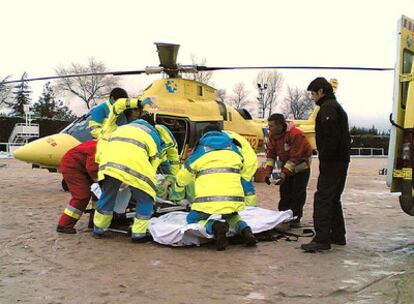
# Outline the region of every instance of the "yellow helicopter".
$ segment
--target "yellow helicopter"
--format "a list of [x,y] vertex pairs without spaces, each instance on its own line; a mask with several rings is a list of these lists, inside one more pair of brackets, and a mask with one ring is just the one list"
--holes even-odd
[[[244,109],[235,109],[228,105],[216,100],[216,90],[211,86],[195,81],[181,78],[179,74],[193,72],[238,69],[326,69],[349,70],[388,70],[383,68],[339,67],[290,66],[244,67],[211,67],[192,65],[180,65],[176,63],[179,46],[178,44],[156,43],[160,63],[159,67],[148,67],[142,70],[99,73],[102,75],[109,74],[117,76],[122,75],[162,73],[168,74],[168,78],[156,80],[144,90],[142,97],[155,96],[157,100],[149,111],[156,114],[157,123],[166,125],[173,133],[177,141],[181,159],[185,160],[198,139],[201,130],[208,124],[217,124],[225,130],[231,130],[244,136],[256,151],[263,151],[267,129],[267,121],[263,119],[253,119],[248,111]],[[51,171],[57,171],[62,157],[66,151],[84,141],[92,139],[88,126],[90,118],[90,112],[77,119],[57,134],[38,139],[14,151],[14,158],[31,163],[33,167],[46,168]],[[314,123],[318,109],[316,108],[307,120],[297,120],[293,121],[306,135],[314,149],[316,148],[314,134]],[[48,80],[69,77],[89,76],[96,75],[91,73],[61,76],[52,76],[28,79],[25,81]],[[3,82],[5,83],[19,82],[19,80]]]

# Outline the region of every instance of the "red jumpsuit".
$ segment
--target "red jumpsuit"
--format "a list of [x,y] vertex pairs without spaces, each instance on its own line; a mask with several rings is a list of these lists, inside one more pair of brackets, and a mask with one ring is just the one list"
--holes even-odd
[[97,142],[96,140],[91,140],[80,144],[67,152],[63,157],[60,164],[60,170],[72,196],[72,197],[62,214],[57,225],[64,227],[71,227],[73,228],[85,210],[91,197],[90,185],[97,179],[98,165],[95,161],[96,146]]

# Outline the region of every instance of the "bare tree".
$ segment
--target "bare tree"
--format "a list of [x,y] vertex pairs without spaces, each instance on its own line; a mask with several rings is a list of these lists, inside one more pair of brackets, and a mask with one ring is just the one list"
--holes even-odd
[[[194,80],[211,86],[213,85],[211,81],[212,75],[213,75],[212,71],[199,71],[201,72],[193,73],[184,73],[182,76],[183,78],[188,79]],[[205,57],[200,59],[196,56],[197,55],[191,54],[191,60],[193,65],[196,65],[205,66],[207,61]]]
[[260,98],[258,98],[259,104],[259,114],[260,112],[263,118],[267,117],[271,114],[272,110],[276,104],[277,99],[281,91],[283,82],[283,76],[276,70],[271,71],[262,71],[257,75],[256,79],[256,83]]
[[243,82],[239,82],[234,86],[233,91],[233,96],[231,96],[231,101],[234,108],[239,109],[245,108],[249,104],[248,95],[249,94],[245,87],[245,85]]
[[308,91],[298,89],[297,87],[293,88],[288,86],[288,94],[284,101],[285,101],[285,106],[288,118],[299,119],[307,119],[313,109],[314,105],[307,92]]
[[10,75],[5,77],[0,81],[0,109],[1,109],[6,106],[6,104],[9,98],[13,87],[7,84],[3,84],[3,82],[7,81],[10,77]]
[[[55,86],[55,91],[60,94],[68,92],[76,96],[84,101],[88,109],[96,103],[94,100],[107,96],[113,87],[117,86],[118,80],[116,77],[108,75],[96,75],[94,76],[85,77],[63,78],[58,80]],[[92,73],[101,73],[107,71],[106,66],[92,57],[90,57],[87,67],[77,63],[71,63],[68,68],[60,67],[56,68],[56,72],[59,76],[63,76],[71,74]]]
[[224,89],[217,89],[216,92],[216,99],[217,101],[225,103],[227,99],[226,90]]

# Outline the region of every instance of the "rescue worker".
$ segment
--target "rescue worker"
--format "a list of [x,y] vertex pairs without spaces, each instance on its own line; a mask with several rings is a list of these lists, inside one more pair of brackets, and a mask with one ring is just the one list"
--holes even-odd
[[91,198],[90,186],[97,180],[98,165],[95,161],[96,145],[97,144],[96,140],[91,140],[80,144],[66,152],[61,161],[60,166],[60,170],[72,196],[68,204],[64,210],[58,222],[57,231],[61,233],[72,234],[76,233],[75,225],[85,210]]
[[[156,99],[155,97],[147,97],[142,100],[135,98],[126,98],[118,99],[112,106],[112,110],[108,118],[103,125],[100,137],[99,138],[103,140],[98,142],[98,147],[97,160],[99,163],[100,153],[112,132],[118,127],[117,122],[120,114],[127,109],[136,108],[139,100],[141,108],[148,106],[154,103]],[[155,127],[159,134],[163,142],[162,158],[162,163],[160,167],[161,174],[171,174],[175,175],[178,171],[180,162],[178,152],[177,143],[172,133],[166,126],[157,124]]]
[[[96,162],[100,162],[101,153],[105,148],[106,144],[107,146],[108,139],[118,126],[123,125],[133,120],[127,118],[130,113],[134,113],[134,118],[137,119],[141,113],[144,106],[152,102],[152,98],[145,98],[143,101],[138,98],[118,98],[113,104],[109,106],[109,115],[103,124],[101,130],[100,128],[99,140],[97,145]],[[125,119],[119,119],[119,116],[124,113]],[[135,111],[138,111],[138,115],[135,115]]]
[[316,142],[319,160],[319,174],[317,186],[317,190],[314,197],[314,211],[313,216],[314,226],[316,234],[310,243],[301,245],[302,249],[308,252],[314,252],[322,250],[330,250],[331,244],[346,245],[346,230],[341,201],[341,195],[344,189],[350,158],[350,147],[351,139],[349,131],[348,120],[347,114],[337,101],[331,84],[324,78],[318,77],[311,82],[307,89],[311,94],[311,98],[320,108],[316,118],[315,124]]
[[[244,242],[247,246],[254,246],[257,242],[249,226],[241,218],[238,212],[244,209],[244,195],[240,180],[243,176],[247,181],[251,176],[246,175],[247,170],[243,164],[243,157],[237,147],[232,143],[232,139],[226,133],[222,132],[217,127],[216,131],[210,131],[205,133],[200,140],[198,145],[178,173],[175,186],[177,191],[183,190],[185,185],[189,184],[195,177],[195,197],[192,203],[191,210],[187,217],[188,224],[200,222],[205,224],[206,232],[216,237],[216,250],[224,250],[228,244],[226,235],[229,230],[229,225],[239,233],[241,234]],[[218,214],[225,221],[210,219],[212,214]]]
[[176,175],[180,168],[180,161],[178,151],[178,147],[177,142],[174,136],[170,130],[164,125],[160,124],[156,124],[155,127],[159,134],[163,143],[163,148],[161,153],[162,161],[161,166],[160,164],[159,170],[161,174],[165,174]]
[[[62,158],[60,165],[60,170],[72,196],[72,197],[67,206],[64,210],[59,220],[57,228],[57,232],[71,234],[76,233],[75,225],[85,210],[91,198],[90,186],[97,180],[98,165],[95,160],[97,145],[97,140],[91,140],[80,144],[67,152]],[[124,112],[127,121],[132,121],[138,118],[141,113],[139,109],[126,109]],[[90,221],[93,217],[93,214],[90,218]],[[95,208],[94,204],[92,207]]]
[[291,227],[295,228],[300,226],[300,222],[303,215],[303,208],[306,201],[306,188],[309,180],[310,172],[310,165],[312,153],[312,148],[302,131],[295,127],[293,123],[287,123],[284,116],[278,113],[274,113],[268,119],[268,126],[269,130],[268,139],[268,144],[266,148],[266,176],[265,181],[269,186],[271,183],[271,176],[275,162],[278,156],[281,163],[281,171],[275,182],[276,185],[280,185],[280,199],[278,207],[279,211],[292,210],[293,216],[297,218],[291,222]]
[[243,156],[244,161],[244,165],[246,172],[246,176],[251,178],[246,179],[242,177],[241,181],[244,193],[245,201],[246,206],[257,206],[257,203],[253,178],[258,166],[258,161],[256,153],[247,140],[242,136],[235,132],[231,131],[222,131],[230,136],[233,140],[234,144],[238,147],[240,151]]
[[[98,175],[98,179],[101,184],[102,194],[97,203],[97,207],[94,218],[94,234],[98,236],[103,235],[111,223],[116,195],[122,183],[129,185],[133,194],[136,199],[136,213],[131,230],[131,237],[133,241],[147,241],[146,234],[149,220],[153,212],[153,204],[156,192],[156,171],[160,163],[161,140],[157,131],[151,124],[143,119],[138,119],[129,124],[118,127],[110,136],[107,144],[101,154],[100,165]],[[140,117],[145,118],[146,115]]]
[[105,122],[110,115],[113,110],[112,105],[120,98],[128,98],[128,94],[124,89],[120,88],[114,88],[110,93],[109,100],[106,101],[91,109],[91,118],[88,124],[89,129],[91,134],[95,139],[99,139],[102,133],[102,128]]

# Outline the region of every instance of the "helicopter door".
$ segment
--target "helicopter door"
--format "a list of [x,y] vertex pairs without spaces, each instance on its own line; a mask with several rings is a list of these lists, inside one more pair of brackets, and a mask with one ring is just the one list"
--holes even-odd
[[159,124],[165,125],[173,134],[177,142],[178,148],[178,152],[180,156],[181,159],[183,155],[184,148],[188,143],[188,138],[190,137],[188,133],[189,127],[189,121],[188,121],[184,119],[178,119],[175,117],[171,117],[167,116],[157,115],[156,118],[156,123]]

